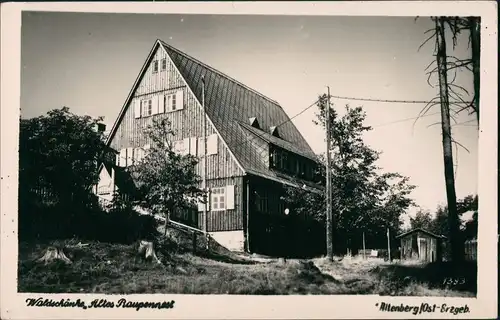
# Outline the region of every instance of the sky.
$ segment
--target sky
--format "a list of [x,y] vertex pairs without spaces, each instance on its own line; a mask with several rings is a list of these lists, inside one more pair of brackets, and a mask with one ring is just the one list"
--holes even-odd
[[[433,26],[429,18],[395,17],[192,15],[24,12],[22,17],[21,62],[21,117],[28,118],[41,115],[52,109],[67,106],[71,112],[82,115],[103,116],[108,129],[112,126],[155,40],[160,39],[232,77],[278,102],[293,121],[315,152],[321,153],[325,151],[324,131],[313,123],[316,111],[314,107],[294,117],[314,102],[329,87],[333,96],[390,100],[429,101],[437,95],[437,88],[429,86],[425,69],[434,59],[432,41],[418,50],[428,36],[425,32]],[[433,211],[438,205],[446,203],[439,106],[433,107],[426,116],[413,123],[425,104],[372,102],[333,98],[333,105],[341,114],[346,104],[363,107],[367,114],[366,123],[374,129],[365,135],[366,142],[374,149],[382,152],[378,165],[385,171],[397,172],[410,177],[410,182],[418,187],[412,195],[420,207]],[[456,166],[456,189],[458,198],[477,193],[478,134],[476,117],[462,113],[452,129],[454,139],[462,145],[454,150]],[[465,34],[454,49],[449,41],[449,53],[460,58],[470,57]],[[472,79],[470,71],[458,72],[457,83],[472,92]],[[417,208],[412,208],[408,214],[413,215]]]

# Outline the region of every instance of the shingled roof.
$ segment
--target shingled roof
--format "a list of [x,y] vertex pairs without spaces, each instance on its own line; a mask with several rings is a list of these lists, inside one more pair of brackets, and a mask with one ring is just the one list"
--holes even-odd
[[[316,156],[304,138],[278,103],[221,72],[180,51],[160,40],[160,42],[198,100],[202,102],[202,79],[204,75],[205,85],[205,106],[207,114],[216,127],[231,151],[236,157],[246,171],[273,178],[279,178],[274,172],[252,161],[252,144],[248,142],[248,133],[241,129],[240,123],[245,123],[252,117],[256,118],[262,130],[244,125],[245,129],[252,131],[269,142],[277,144],[281,147],[315,160]],[[279,126],[280,138],[274,137],[265,130],[274,126]]]
[[[158,39],[154,48],[159,44],[164,49],[199,102],[202,102],[202,77],[204,77],[205,87],[205,106],[208,117],[215,126],[230,150],[246,172],[282,182],[291,182],[295,180],[292,176],[287,179],[255,160],[253,149],[254,145],[249,142],[249,134],[253,133],[268,142],[276,144],[285,149],[311,159],[316,159],[314,152],[279,104],[275,101],[252,89],[234,79]],[[245,125],[251,117],[256,119],[261,129]],[[271,127],[279,127],[279,138],[272,135],[269,131]]]

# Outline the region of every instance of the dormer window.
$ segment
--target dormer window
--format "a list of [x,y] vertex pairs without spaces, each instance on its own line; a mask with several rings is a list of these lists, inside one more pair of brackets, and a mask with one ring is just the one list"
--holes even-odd
[[270,155],[269,164],[270,168],[274,169],[293,176],[307,180],[312,181],[315,179],[314,173],[316,169],[316,163],[313,161],[281,148],[277,147],[273,145],[270,145]]
[[270,126],[270,131],[271,135],[272,135],[276,137],[280,138],[280,137],[277,126],[272,126],[271,128]]
[[255,128],[260,129],[260,127],[259,122],[258,122],[256,117],[252,117],[250,118],[249,119],[250,125]]

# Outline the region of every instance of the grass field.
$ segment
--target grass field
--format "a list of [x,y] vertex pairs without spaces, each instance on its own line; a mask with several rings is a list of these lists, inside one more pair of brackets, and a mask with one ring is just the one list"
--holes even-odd
[[135,245],[129,245],[92,242],[83,247],[74,247],[78,240],[68,240],[55,243],[67,247],[66,254],[74,262],[69,265],[57,262],[46,265],[35,261],[51,243],[37,244],[21,243],[19,249],[18,276],[18,288],[20,292],[69,293],[107,293],[114,294],[152,293],[221,294],[247,294],[270,295],[305,294],[370,294],[395,295],[475,296],[475,276],[460,287],[447,288],[442,283],[444,277],[470,277],[474,272],[474,266],[455,268],[447,267],[392,264],[380,260],[344,259],[332,263],[322,258],[310,260],[293,260],[281,261],[274,259],[254,259],[233,254],[195,254],[187,252],[173,253],[167,255],[159,254],[162,264],[147,262],[137,257]]

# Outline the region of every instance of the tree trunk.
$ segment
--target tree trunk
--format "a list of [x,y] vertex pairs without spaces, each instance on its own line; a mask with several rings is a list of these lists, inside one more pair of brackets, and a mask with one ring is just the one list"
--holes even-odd
[[37,260],[39,262],[43,262],[47,264],[56,260],[59,260],[65,262],[66,264],[70,264],[72,263],[70,259],[66,256],[62,248],[54,247],[55,246],[51,246],[47,248],[45,253],[42,257]]
[[145,258],[145,260],[154,261],[158,263],[161,263],[156,254],[154,247],[153,242],[141,240],[139,244],[138,253],[141,257]]
[[452,147],[452,140],[450,120],[450,112],[448,86],[447,71],[447,59],[444,20],[446,18],[435,18],[437,37],[437,44],[438,48],[436,57],[438,68],[441,107],[442,129],[443,158],[447,199],[449,215],[448,218],[448,224],[450,237],[451,251],[451,257],[452,261],[457,261],[463,259],[463,251],[460,239],[455,186]]
[[480,27],[479,18],[475,17],[469,17],[470,30],[470,34],[472,53],[472,64],[473,74],[474,96],[474,110],[476,114],[477,120],[479,126],[479,104],[480,82]]

